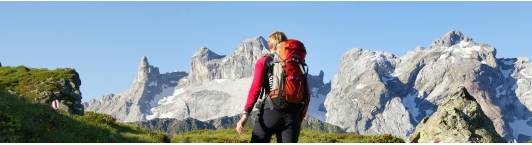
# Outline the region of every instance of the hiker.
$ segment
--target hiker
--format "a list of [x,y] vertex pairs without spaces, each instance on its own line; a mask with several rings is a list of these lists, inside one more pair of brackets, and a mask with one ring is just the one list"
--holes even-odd
[[[273,134],[276,134],[277,143],[297,143],[301,129],[301,124],[306,114],[310,100],[309,89],[306,75],[308,71],[304,72],[303,68],[284,62],[285,66],[293,68],[297,67],[298,75],[294,75],[294,69],[286,73],[296,80],[305,80],[300,82],[289,85],[297,85],[298,91],[289,90],[284,87],[279,87],[280,82],[287,83],[277,74],[281,74],[280,64],[275,62],[275,60],[281,60],[284,53],[279,50],[289,46],[296,46],[299,51],[284,51],[293,56],[302,56],[303,62],[306,54],[303,44],[296,40],[288,39],[283,32],[275,31],[268,37],[268,46],[271,53],[257,60],[255,67],[254,76],[248,95],[242,116],[236,126],[236,131],[241,135],[244,131],[244,127],[249,117],[255,103],[255,107],[260,109],[252,130],[251,143],[269,143]],[[286,90],[291,95],[282,95],[282,90]],[[287,103],[289,102],[300,102],[298,103]],[[297,101],[290,101],[289,97],[293,100]],[[292,60],[285,57],[286,60]]]

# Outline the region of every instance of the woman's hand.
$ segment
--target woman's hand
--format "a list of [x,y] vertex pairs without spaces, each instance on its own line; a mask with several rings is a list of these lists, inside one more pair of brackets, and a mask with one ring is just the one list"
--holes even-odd
[[244,125],[246,124],[248,117],[248,115],[247,114],[243,114],[241,119],[237,122],[236,129],[236,130],[239,134],[243,134],[244,130]]

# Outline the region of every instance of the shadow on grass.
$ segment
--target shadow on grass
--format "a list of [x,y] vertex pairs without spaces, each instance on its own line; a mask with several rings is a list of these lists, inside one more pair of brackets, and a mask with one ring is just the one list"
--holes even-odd
[[154,142],[168,142],[169,140],[167,136],[163,134],[148,131],[144,129],[130,125],[118,124],[114,122],[106,122],[106,119],[99,117],[105,115],[94,113],[96,116],[83,115],[73,115],[61,110],[54,110],[51,106],[44,104],[37,104],[27,101],[19,96],[9,94],[5,92],[0,92],[0,121],[0,142],[27,143],[131,143]]

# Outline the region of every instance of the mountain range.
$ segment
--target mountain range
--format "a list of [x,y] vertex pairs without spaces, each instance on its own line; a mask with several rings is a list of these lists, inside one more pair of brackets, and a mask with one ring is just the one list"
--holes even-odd
[[[532,87],[532,64],[528,58],[496,58],[497,49],[486,43],[476,43],[472,38],[464,36],[461,32],[453,30],[434,40],[428,48],[419,46],[399,57],[387,52],[353,48],[344,53],[339,60],[339,70],[331,82],[323,83],[324,72],[309,75],[309,82],[312,94],[310,107],[307,115],[320,121],[337,126],[343,130],[363,134],[382,134],[389,133],[407,140],[421,120],[431,115],[445,99],[454,93],[454,89],[462,85],[476,99],[486,116],[491,119],[497,133],[507,140],[515,140],[522,142],[531,140],[532,132],[532,113],[529,108],[532,107],[532,103],[530,91]],[[110,114],[120,122],[145,122],[156,119],[167,119],[183,120],[192,118],[201,121],[205,121],[237,115],[242,111],[251,83],[255,61],[268,52],[266,40],[261,35],[242,41],[230,55],[219,55],[204,47],[199,48],[191,58],[191,69],[187,71],[179,71],[167,73],[160,73],[157,67],[149,64],[146,57],[141,58],[137,76],[134,80],[130,89],[120,93],[102,96],[99,100],[93,99],[88,102],[84,102],[85,110]]]

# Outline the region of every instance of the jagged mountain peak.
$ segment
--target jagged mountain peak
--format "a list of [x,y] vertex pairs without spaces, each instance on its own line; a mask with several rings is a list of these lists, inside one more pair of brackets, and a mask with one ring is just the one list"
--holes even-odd
[[394,54],[380,50],[374,51],[369,50],[356,47],[358,48],[354,48],[347,51],[342,55],[345,57],[351,57],[348,55],[360,55],[376,57],[397,57]]
[[455,30],[451,30],[451,31],[440,37],[432,42],[431,48],[434,48],[438,46],[445,47],[450,47],[453,45],[460,44],[462,41],[467,43],[468,42],[473,42],[473,39],[465,36],[459,31]]
[[262,41],[266,42],[267,40],[263,37],[259,35],[259,36],[252,37],[247,39],[243,41],[243,43],[247,42]]
[[120,121],[129,122],[133,121],[146,120],[146,115],[150,112],[149,108],[156,106],[160,98],[171,94],[179,80],[187,75],[187,72],[178,71],[164,74],[160,74],[159,68],[149,64],[148,60],[146,56],[142,56],[139,66],[138,74],[132,83],[131,88],[120,93],[116,94],[111,94],[103,96],[98,100],[92,99],[87,103],[85,103],[85,110],[89,110],[99,112],[106,113],[111,115]]
[[208,49],[203,47],[198,50],[191,60],[191,69],[189,78],[188,82],[180,85],[191,85],[205,82],[210,81],[216,79],[235,79],[248,77],[252,76],[255,62],[262,56],[267,53],[268,54],[266,41],[260,36],[249,38],[236,45],[237,46],[231,54],[226,56],[224,55],[218,55]]
[[[417,55],[422,54],[427,55],[431,55],[435,58],[449,62],[453,63],[461,61],[466,61],[471,59],[495,68],[497,67],[496,56],[497,52],[495,48],[485,43],[478,43],[474,42],[472,38],[467,37],[459,31],[453,30],[433,41],[433,42],[429,49],[424,50],[420,49],[417,49],[408,53],[408,60],[417,57]],[[425,52],[423,53],[417,53],[419,52]],[[416,55],[411,55],[415,53]]]
[[212,51],[205,46],[201,46],[195,53],[193,56],[195,56],[205,53],[210,53],[208,52],[214,53]]
[[199,48],[192,57],[192,61],[197,60],[204,62],[215,59],[219,59],[225,56],[221,55],[219,55],[207,48],[208,47],[203,46]]
[[269,49],[267,43],[267,41],[261,36],[257,36],[255,37],[249,38],[245,40],[238,44],[235,50],[232,54],[233,55],[246,55],[246,57],[259,57],[256,55],[260,55],[262,51],[268,51]]
[[137,76],[137,82],[142,82],[147,80],[150,78],[155,78],[158,76],[159,72],[159,71],[158,67],[150,66],[148,60],[146,56],[143,56],[141,59],[140,63],[138,68],[139,68]]
[[141,61],[146,61],[147,63],[147,57],[146,56],[142,56]]
[[146,56],[142,56],[139,66],[139,70],[145,68],[149,67],[149,63],[147,57]]

